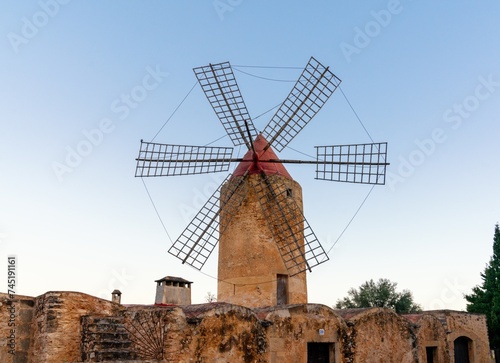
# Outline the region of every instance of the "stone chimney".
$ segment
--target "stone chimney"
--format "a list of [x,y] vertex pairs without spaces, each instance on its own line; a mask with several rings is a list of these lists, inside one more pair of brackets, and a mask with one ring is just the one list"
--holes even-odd
[[179,277],[167,276],[154,282],[158,283],[156,289],[155,305],[160,304],[187,305],[191,305],[191,284],[194,283]]
[[121,294],[122,294],[119,290],[115,289],[112,293],[112,302],[114,302],[120,304],[121,304]]

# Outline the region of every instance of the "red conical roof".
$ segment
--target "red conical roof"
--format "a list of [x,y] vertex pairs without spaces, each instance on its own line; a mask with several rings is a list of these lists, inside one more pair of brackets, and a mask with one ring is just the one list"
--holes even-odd
[[265,162],[269,160],[280,160],[270,146],[265,152],[264,149],[268,143],[266,139],[259,133],[253,144],[256,154],[254,158],[253,150],[248,150],[243,159],[234,171],[232,177],[239,176],[243,176],[248,169],[248,174],[257,174],[263,171],[267,175],[279,175],[291,179],[292,178],[282,163],[276,162]]

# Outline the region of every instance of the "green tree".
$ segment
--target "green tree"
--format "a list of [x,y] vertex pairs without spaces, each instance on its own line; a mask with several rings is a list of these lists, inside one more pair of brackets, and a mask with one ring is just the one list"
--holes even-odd
[[357,289],[351,288],[348,292],[348,296],[338,300],[335,305],[336,309],[353,308],[381,307],[394,309],[398,313],[411,313],[421,311],[421,307],[414,302],[412,293],[408,290],[404,290],[401,292],[396,292],[397,283],[382,278],[375,282],[372,279],[364,283]]
[[493,242],[493,254],[483,273],[481,273],[482,284],[473,288],[471,295],[464,295],[467,302],[467,311],[473,313],[480,313],[486,315],[490,345],[492,349],[500,349],[500,231],[498,223],[495,226]]

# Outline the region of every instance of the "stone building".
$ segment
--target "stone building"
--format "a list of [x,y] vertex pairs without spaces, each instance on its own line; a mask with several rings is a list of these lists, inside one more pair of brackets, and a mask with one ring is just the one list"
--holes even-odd
[[[37,297],[16,296],[11,300],[7,294],[0,294],[0,363],[122,362],[136,363],[157,362],[243,362],[297,363],[314,362],[357,363],[375,362],[380,363],[457,363],[461,362],[480,363],[491,363],[485,316],[455,311],[427,311],[419,314],[399,315],[392,310],[379,308],[336,310],[320,304],[298,304],[252,308],[222,302],[191,305],[158,304],[154,305],[123,305],[78,292],[57,292],[53,291]],[[14,334],[8,324],[11,319],[15,321]],[[13,346],[15,356],[9,353]]]

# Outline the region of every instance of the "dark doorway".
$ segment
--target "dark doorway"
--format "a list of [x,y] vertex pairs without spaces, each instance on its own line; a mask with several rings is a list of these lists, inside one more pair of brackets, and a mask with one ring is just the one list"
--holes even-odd
[[309,342],[307,346],[307,363],[335,363],[334,356],[334,343],[317,343]]
[[454,349],[455,363],[471,363],[470,356],[470,344],[472,341],[468,338],[464,336],[462,336],[455,339],[454,344]]
[[284,275],[278,274],[277,277],[277,305],[283,305],[288,304],[288,275]]
[[426,347],[426,362],[429,363],[438,363],[437,356],[437,347]]

